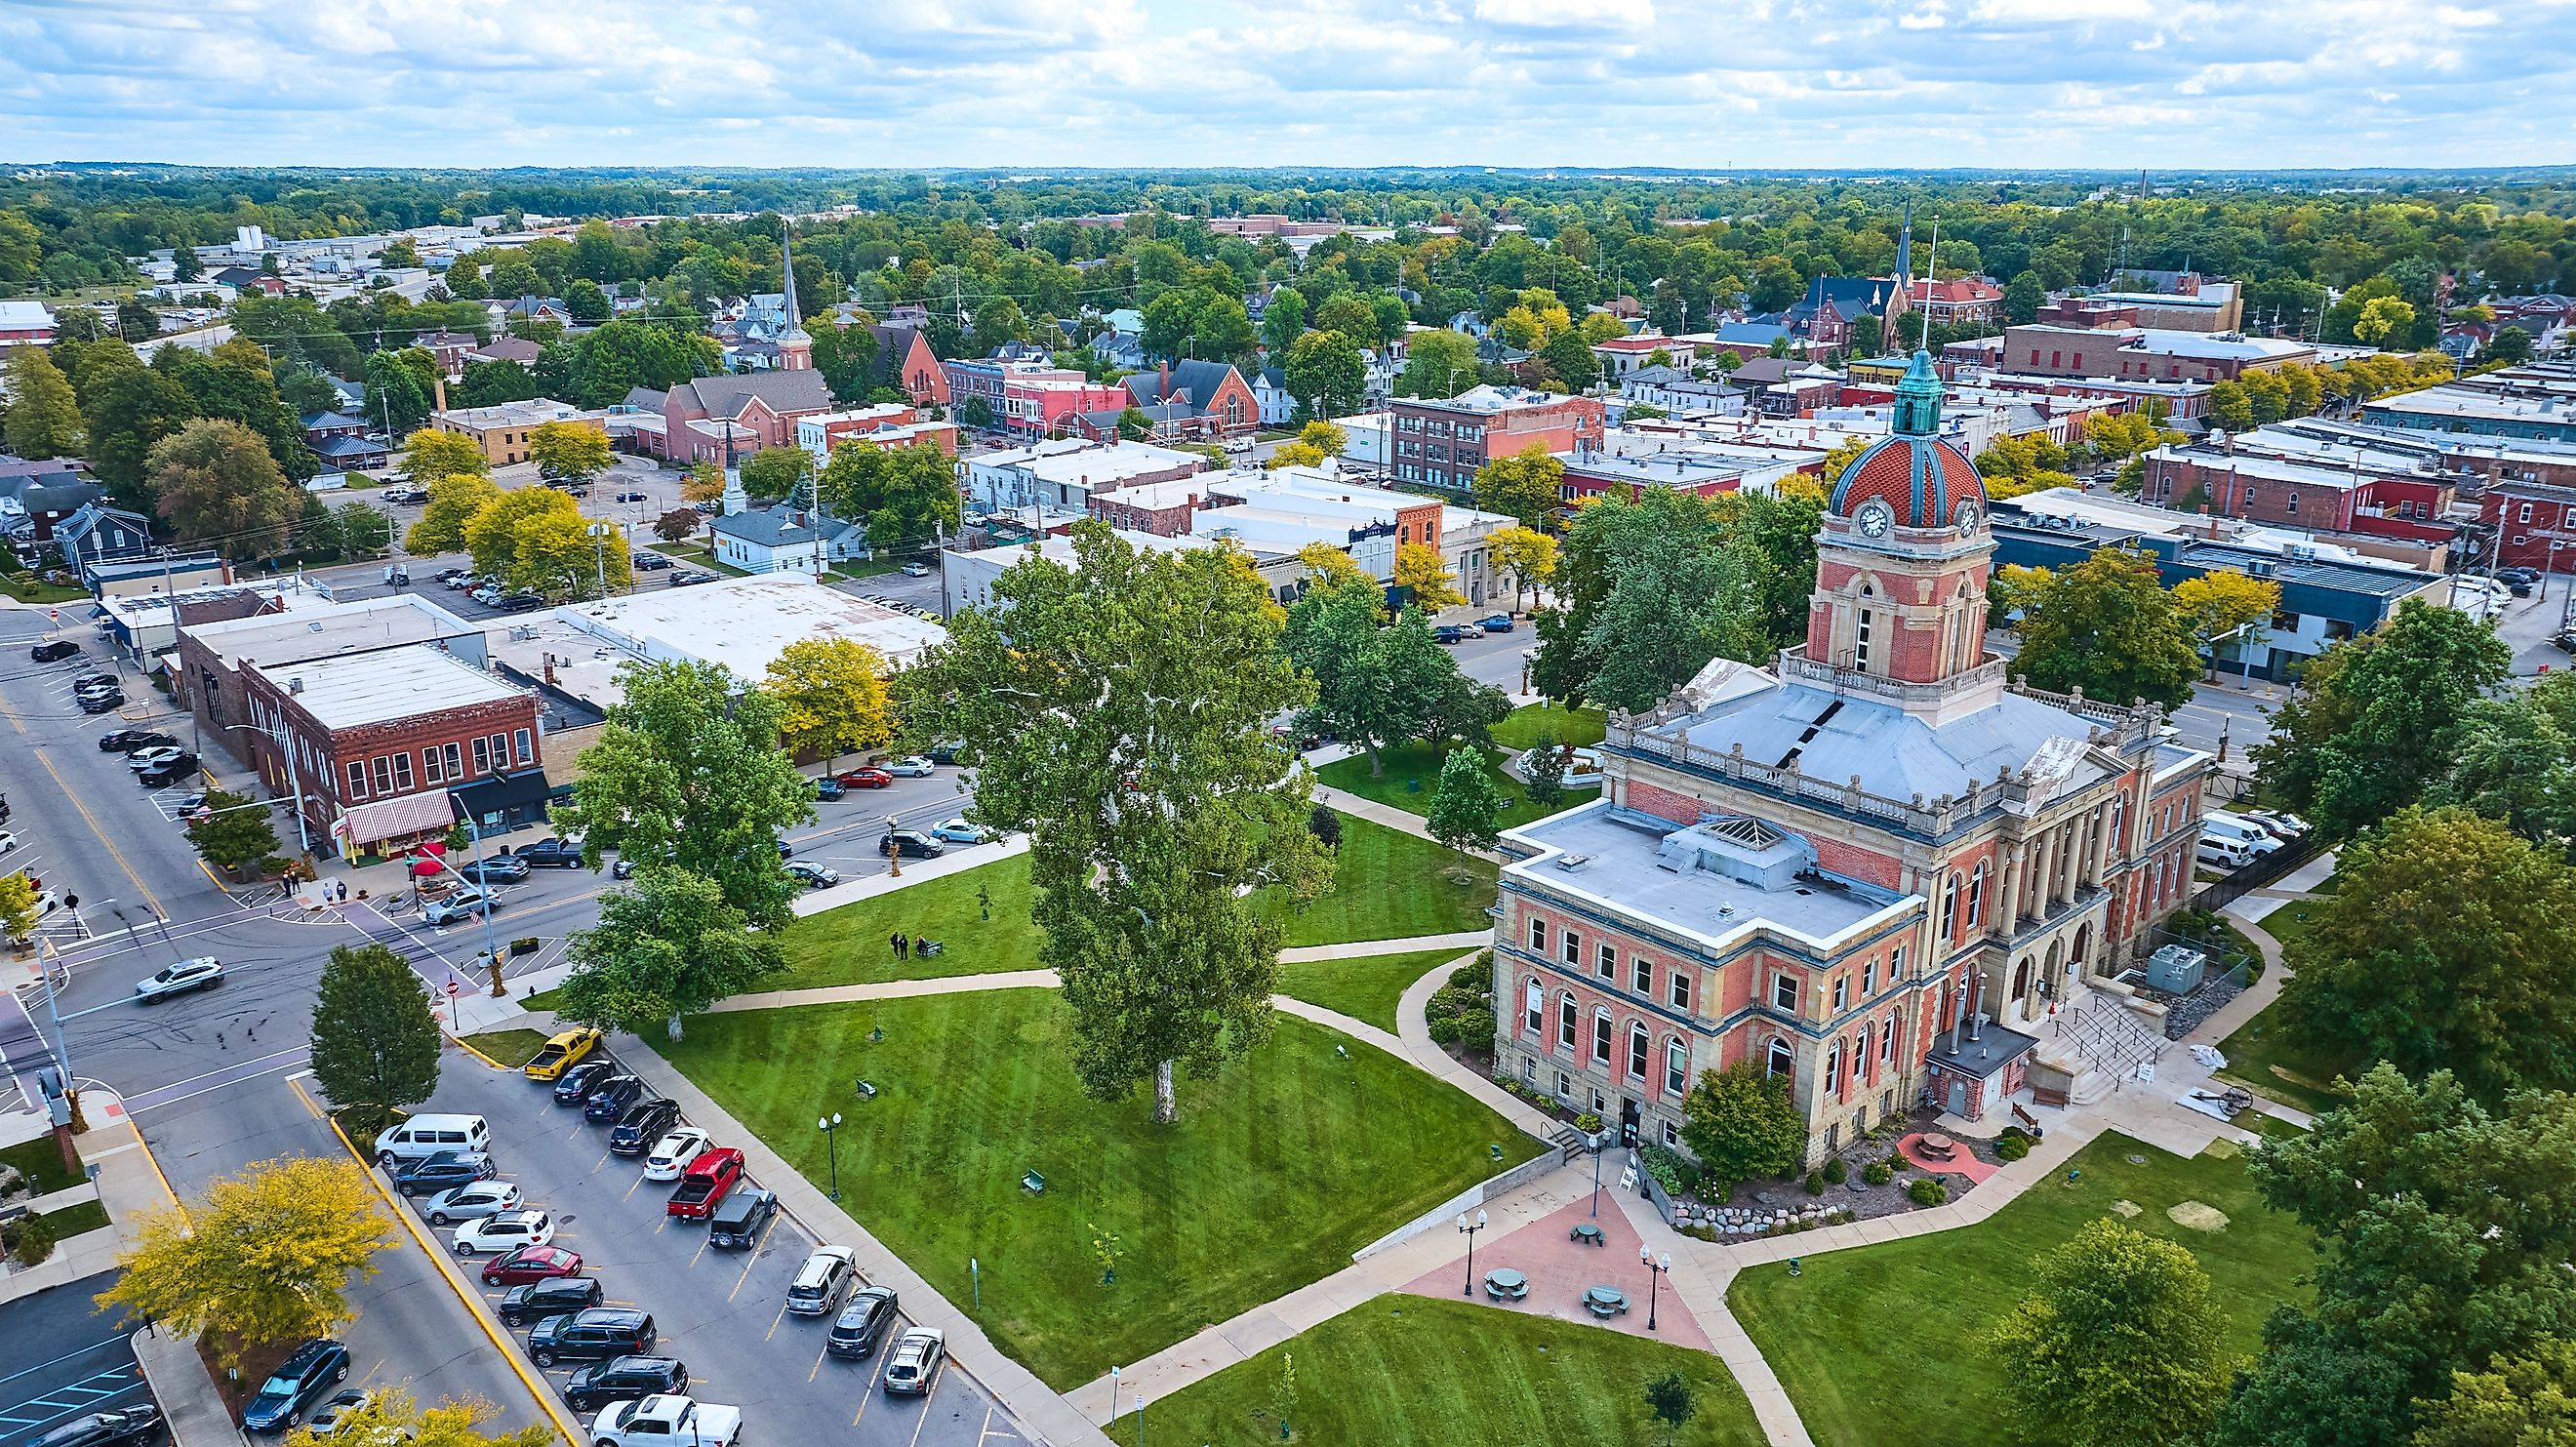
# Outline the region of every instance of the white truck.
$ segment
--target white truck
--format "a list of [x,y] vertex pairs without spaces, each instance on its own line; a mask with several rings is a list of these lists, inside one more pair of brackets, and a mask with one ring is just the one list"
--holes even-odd
[[737,1447],[742,1417],[735,1407],[698,1402],[686,1395],[650,1395],[638,1401],[611,1405],[601,1410],[591,1426],[594,1447]]

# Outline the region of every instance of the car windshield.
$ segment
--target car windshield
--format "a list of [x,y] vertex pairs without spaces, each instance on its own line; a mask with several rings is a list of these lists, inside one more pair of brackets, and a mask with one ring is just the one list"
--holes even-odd
[[299,1391],[300,1383],[296,1378],[285,1375],[277,1375],[265,1380],[257,1394],[257,1400],[273,1402],[291,1398]]

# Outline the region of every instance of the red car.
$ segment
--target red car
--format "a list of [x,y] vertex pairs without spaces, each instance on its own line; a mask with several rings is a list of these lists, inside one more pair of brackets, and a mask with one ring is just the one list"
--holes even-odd
[[846,789],[891,787],[895,777],[885,770],[876,768],[860,768],[836,775],[836,781]]
[[548,1279],[579,1276],[582,1269],[582,1258],[578,1253],[556,1246],[523,1246],[493,1259],[482,1268],[481,1279],[486,1286],[517,1285]]
[[703,1152],[692,1161],[680,1179],[678,1187],[666,1204],[666,1215],[673,1218],[706,1219],[742,1176],[744,1169],[744,1156],[742,1150],[731,1148],[714,1148]]

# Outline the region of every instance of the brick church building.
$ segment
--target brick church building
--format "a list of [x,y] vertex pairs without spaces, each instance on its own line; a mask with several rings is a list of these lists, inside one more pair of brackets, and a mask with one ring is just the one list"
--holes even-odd
[[1920,351],[1899,385],[1894,430],[1840,475],[1823,522],[1807,641],[1760,667],[1719,659],[1648,715],[1611,715],[1601,799],[1506,833],[1496,951],[1497,1070],[1623,1126],[1633,1139],[1678,1144],[1683,1094],[1701,1072],[1748,1061],[1789,1081],[1818,1161],[1878,1122],[1928,1104],[1992,1133],[2018,1091],[2057,1101],[2092,1066],[2046,1025],[2052,1014],[2131,961],[2148,932],[2188,896],[2206,755],[2163,741],[2158,709],[2018,687],[1983,643],[1993,549],[1982,483],[1966,455],[1938,436],[1943,386]]

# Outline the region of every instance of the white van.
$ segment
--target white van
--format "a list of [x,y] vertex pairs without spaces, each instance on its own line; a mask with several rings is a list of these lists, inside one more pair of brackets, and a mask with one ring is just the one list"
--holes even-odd
[[381,1133],[376,1140],[377,1163],[390,1171],[396,1164],[421,1159],[442,1151],[487,1153],[491,1138],[485,1118],[476,1114],[422,1114],[411,1118]]
[[2271,853],[2282,847],[2281,841],[2255,821],[2229,812],[2213,810],[2205,812],[2202,818],[2202,837],[2241,842],[2257,856]]
[[2249,865],[2256,856],[2252,849],[2239,841],[2204,835],[2197,843],[2195,857],[2198,863],[2231,872]]

